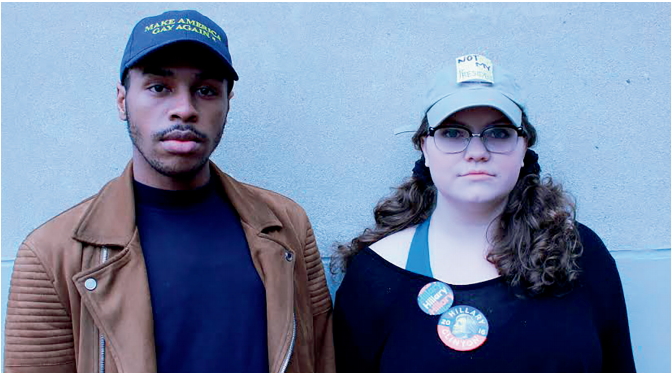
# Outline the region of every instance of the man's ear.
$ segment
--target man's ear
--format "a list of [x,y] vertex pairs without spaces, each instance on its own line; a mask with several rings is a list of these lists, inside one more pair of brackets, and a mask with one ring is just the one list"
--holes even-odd
[[231,90],[228,96],[228,99],[231,100],[235,95],[233,90]]
[[124,86],[123,86],[120,81],[117,85],[117,96],[116,101],[119,117],[122,121],[126,121],[128,118],[126,111],[126,101],[125,103],[126,95],[126,90]]

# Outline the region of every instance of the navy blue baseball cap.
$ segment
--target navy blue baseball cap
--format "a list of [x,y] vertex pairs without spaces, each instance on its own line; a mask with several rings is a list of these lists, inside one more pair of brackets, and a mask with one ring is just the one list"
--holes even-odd
[[221,59],[222,64],[228,71],[227,77],[232,77],[233,80],[238,80],[238,76],[233,67],[226,34],[220,27],[209,18],[194,10],[185,10],[183,11],[169,11],[157,16],[147,17],[138,22],[133,29],[125,49],[121,64],[120,79],[123,80],[126,71],[147,55],[169,45],[179,42],[191,42],[198,43],[209,48],[217,56]]

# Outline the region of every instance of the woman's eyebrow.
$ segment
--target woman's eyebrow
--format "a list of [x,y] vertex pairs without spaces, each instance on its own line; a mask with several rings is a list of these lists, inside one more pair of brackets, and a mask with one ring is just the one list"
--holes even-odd
[[466,126],[465,124],[460,122],[453,119],[445,119],[447,120],[443,121],[443,124],[450,124],[464,126],[464,127]]
[[[464,127],[470,127],[470,126],[466,124],[453,119],[447,119],[441,124],[448,125],[456,125]],[[511,122],[507,117],[503,116],[498,119],[495,120],[488,123],[487,126],[494,124],[504,123],[508,124],[512,123]]]
[[489,123],[490,125],[495,124],[502,123],[511,124],[512,122],[511,120],[504,116],[496,120]]

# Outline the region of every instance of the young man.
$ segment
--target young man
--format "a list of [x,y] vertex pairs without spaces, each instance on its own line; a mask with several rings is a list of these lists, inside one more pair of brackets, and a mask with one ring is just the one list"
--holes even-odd
[[221,139],[237,74],[233,68],[224,31],[210,19],[194,11],[173,11],[141,20],[132,31],[121,64],[121,80],[116,91],[119,117],[126,121],[133,146],[132,159],[121,176],[109,182],[99,193],[57,216],[30,234],[20,247],[14,267],[7,311],[4,371],[93,372],[229,372],[334,371],[331,319],[331,301],[313,232],[305,212],[294,202],[273,192],[240,183],[218,169],[209,159]]

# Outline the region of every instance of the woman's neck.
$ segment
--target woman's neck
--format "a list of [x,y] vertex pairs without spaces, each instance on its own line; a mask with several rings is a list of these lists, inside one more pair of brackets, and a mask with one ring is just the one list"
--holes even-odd
[[429,247],[432,271],[435,278],[451,284],[472,284],[495,278],[499,276],[497,268],[487,260],[487,255],[491,247],[492,239],[498,224],[499,217],[505,206],[505,201],[489,204],[456,204],[446,200],[439,196],[436,207],[432,215],[429,230]]
[[449,236],[491,239],[493,234],[496,229],[499,218],[505,207],[507,200],[505,199],[501,201],[484,203],[466,203],[451,201],[438,194],[436,206],[431,219],[431,226],[439,228],[441,232]]

